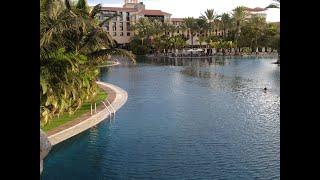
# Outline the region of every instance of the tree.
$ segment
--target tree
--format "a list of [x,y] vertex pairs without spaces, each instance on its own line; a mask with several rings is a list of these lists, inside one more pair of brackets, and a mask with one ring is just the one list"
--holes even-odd
[[40,115],[41,123],[45,124],[53,117],[62,113],[67,112],[71,114],[75,112],[82,104],[86,100],[90,100],[95,96],[97,89],[95,82],[99,72],[98,65],[104,61],[108,55],[124,55],[129,57],[134,60],[133,56],[126,51],[115,48],[113,40],[108,33],[104,31],[99,23],[95,19],[95,17],[102,7],[99,5],[95,6],[90,10],[85,1],[79,1],[75,4],[70,3],[69,0],[62,1],[60,0],[40,0]]
[[266,28],[266,19],[264,17],[258,16],[253,16],[250,20],[248,24],[251,26],[252,33],[254,37],[253,36],[254,42],[254,48],[257,48],[259,45],[263,46],[261,43],[258,42],[263,42],[262,39],[262,38],[264,35]]
[[202,13],[200,17],[201,19],[205,19],[209,25],[208,30],[209,28],[209,34],[210,36],[215,27],[216,23],[216,22],[220,16],[217,15],[214,11],[214,9],[208,9],[206,10],[204,16]]
[[150,40],[149,39],[151,35],[154,34],[154,26],[153,26],[151,21],[148,18],[144,17],[143,17],[139,19],[137,23],[132,26],[132,29],[137,32],[137,36],[141,39],[141,44],[143,47],[144,43],[144,39]]
[[189,18],[185,18],[183,24],[184,24],[183,26],[188,30],[191,37],[191,43],[193,49],[193,39],[197,32],[198,28],[196,19],[195,19],[192,17],[187,17]]
[[170,40],[170,47],[176,49],[180,49],[185,46],[186,42],[185,41],[182,37],[181,35],[178,35],[170,37],[169,42]]
[[236,26],[236,31],[235,42],[237,45],[241,32],[241,27],[243,22],[245,21],[247,14],[245,10],[246,10],[244,6],[238,6],[240,7],[236,7],[233,11],[232,17],[234,22]]
[[223,38],[226,38],[226,29],[228,29],[228,31],[231,27],[231,25],[232,21],[231,23],[231,18],[229,14],[227,13],[223,13],[221,16],[221,23],[223,31]]

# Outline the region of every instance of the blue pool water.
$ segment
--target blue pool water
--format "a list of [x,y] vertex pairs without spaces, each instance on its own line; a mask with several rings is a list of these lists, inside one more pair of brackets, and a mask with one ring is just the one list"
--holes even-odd
[[[97,128],[91,129],[75,137],[55,146],[44,162],[44,170],[41,179],[45,180],[54,179],[78,180],[87,179],[205,179],[280,179],[280,66],[271,63],[276,59],[249,58],[233,59],[185,59],[181,60],[169,59],[152,60],[140,57],[138,64],[101,69],[101,80],[107,82],[115,84],[128,92],[128,101],[117,113],[114,121],[103,121]],[[265,92],[262,90],[265,86],[269,89]]]

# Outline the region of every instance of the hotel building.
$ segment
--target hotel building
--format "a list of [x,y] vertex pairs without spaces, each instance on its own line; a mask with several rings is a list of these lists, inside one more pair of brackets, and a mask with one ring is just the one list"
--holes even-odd
[[113,14],[118,14],[121,16],[114,18],[103,26],[103,27],[113,38],[118,44],[126,46],[130,41],[131,37],[134,35],[134,31],[132,31],[131,26],[133,24],[141,17],[147,17],[151,19],[156,19],[162,22],[170,21],[171,14],[164,12],[160,10],[154,10],[146,9],[144,4],[138,0],[125,0],[123,7],[102,7],[102,11],[98,16],[99,20],[102,21],[106,18]]
[[[144,4],[138,0],[124,0],[124,4],[123,7],[102,7],[101,12],[98,16],[98,20],[102,21],[106,18],[110,17],[110,15],[117,14],[121,16],[112,18],[109,22],[103,25],[103,27],[113,38],[120,46],[126,46],[130,43],[131,39],[134,35],[134,31],[130,27],[142,17],[146,17],[150,19],[156,19],[162,22],[169,22],[176,26],[178,30],[172,35],[182,34],[188,39],[186,44],[191,45],[191,36],[189,31],[182,32],[178,27],[183,24],[183,18],[171,18],[171,14],[160,10],[154,10],[146,9]],[[248,13],[248,18],[255,15],[266,17],[265,8],[245,8]],[[205,34],[197,33],[193,40],[193,45],[199,45],[199,37]],[[213,35],[219,36],[223,36],[223,31],[218,29],[213,29]],[[207,44],[204,41],[202,44],[203,45]],[[228,30],[226,30],[226,35],[228,34]],[[169,34],[170,36],[173,34]]]
[[266,18],[267,15],[266,12],[267,9],[265,8],[260,8],[258,7],[254,8],[250,8],[246,7],[247,17],[248,19],[252,17],[253,16],[259,16],[265,18]]

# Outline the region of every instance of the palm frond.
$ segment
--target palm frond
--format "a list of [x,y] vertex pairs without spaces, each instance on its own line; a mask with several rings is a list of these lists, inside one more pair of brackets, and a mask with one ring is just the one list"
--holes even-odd
[[68,10],[71,10],[70,0],[65,0],[64,5],[65,3],[65,5]]
[[94,58],[102,57],[110,55],[117,55],[125,57],[127,57],[134,63],[136,63],[135,55],[130,52],[123,49],[113,48],[111,49],[104,49],[96,51],[90,54],[89,57]]
[[94,18],[98,13],[100,13],[102,5],[101,7],[101,4],[97,4],[99,5],[94,6],[92,10],[90,11],[89,16],[90,18]]
[[100,23],[99,24],[100,28],[101,27],[106,23],[110,21],[112,19],[116,17],[120,16],[120,15],[116,13],[117,14],[111,14],[107,16],[105,20],[104,20]]

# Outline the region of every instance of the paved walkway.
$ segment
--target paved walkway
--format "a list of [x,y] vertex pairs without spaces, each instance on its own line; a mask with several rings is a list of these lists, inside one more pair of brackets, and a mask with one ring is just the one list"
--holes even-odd
[[[100,104],[97,108],[97,113],[92,115],[90,111],[84,114],[78,118],[62,125],[54,129],[47,132],[48,138],[52,145],[57,144],[82,132],[94,126],[99,123],[103,120],[109,117],[110,114],[103,104]],[[108,83],[98,82],[96,83],[109,94],[108,95],[107,99],[104,101],[110,110],[112,109],[107,101],[108,100],[116,111],[124,105],[128,97],[127,92],[120,88],[114,85]]]

